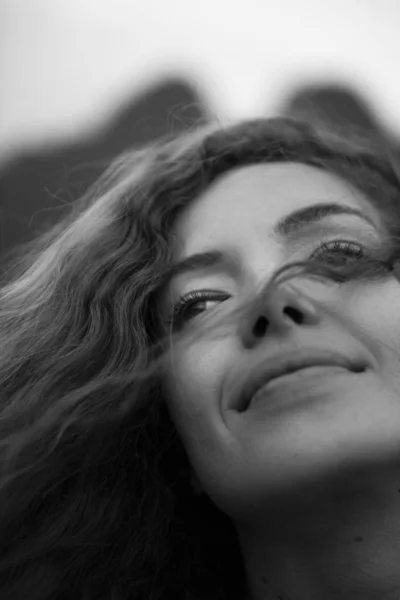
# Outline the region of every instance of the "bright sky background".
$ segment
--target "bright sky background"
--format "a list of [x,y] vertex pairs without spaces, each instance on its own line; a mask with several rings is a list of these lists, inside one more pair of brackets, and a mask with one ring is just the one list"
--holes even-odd
[[59,0],[0,0],[0,157],[15,152],[19,147],[65,136],[71,138],[91,129],[127,96],[168,74],[188,76],[219,117],[225,119],[272,114],[282,98],[297,83],[331,79],[335,75],[343,82],[353,83],[366,94],[386,124],[400,134],[400,0]]

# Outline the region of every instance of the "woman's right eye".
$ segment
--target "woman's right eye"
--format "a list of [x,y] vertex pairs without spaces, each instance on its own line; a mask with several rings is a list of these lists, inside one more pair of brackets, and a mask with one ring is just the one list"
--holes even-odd
[[207,290],[194,290],[189,292],[178,300],[173,309],[173,314],[168,323],[175,322],[181,324],[197,315],[195,314],[190,316],[191,311],[195,311],[198,315],[206,310],[196,309],[195,306],[201,303],[229,299],[229,294]]

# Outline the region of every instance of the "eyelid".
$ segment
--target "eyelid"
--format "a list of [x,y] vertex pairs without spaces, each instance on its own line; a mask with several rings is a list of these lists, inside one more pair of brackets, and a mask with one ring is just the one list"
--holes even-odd
[[302,232],[302,236],[293,237],[285,246],[289,251],[289,247],[294,248],[302,247],[311,242],[321,243],[326,241],[325,238],[330,236],[334,239],[339,239],[351,237],[356,241],[361,236],[366,243],[377,243],[382,242],[381,236],[375,227],[365,222],[358,219],[357,226],[350,224],[336,223],[322,224],[320,223],[316,224],[308,230]]
[[306,236],[296,244],[285,254],[284,261],[302,260],[296,256],[301,250],[305,251],[305,248],[309,248],[312,242],[312,247],[311,254],[321,246],[335,241],[348,242],[361,245],[364,249],[372,252],[379,249],[382,245],[383,241],[381,236],[376,229],[366,223],[362,223],[363,227],[348,226],[344,227],[342,223],[340,227],[330,225],[326,227],[327,231],[316,239],[315,234]]

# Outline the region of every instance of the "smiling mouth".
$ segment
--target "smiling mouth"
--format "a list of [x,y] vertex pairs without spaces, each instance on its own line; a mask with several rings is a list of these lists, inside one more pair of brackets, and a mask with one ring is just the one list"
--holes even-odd
[[263,388],[268,387],[281,380],[286,379],[292,377],[300,376],[303,374],[314,374],[314,371],[317,375],[320,371],[333,370],[337,370],[339,373],[344,371],[349,372],[349,369],[338,365],[332,365],[328,364],[326,365],[315,365],[302,367],[293,371],[287,372],[277,376],[271,379],[262,386],[256,393]]
[[283,373],[269,380],[259,387],[257,391],[252,396],[246,400],[245,404],[240,412],[244,412],[250,408],[254,401],[258,401],[263,396],[274,389],[275,386],[289,384],[287,385],[299,384],[303,376],[306,378],[311,377],[326,376],[326,371],[328,368],[331,374],[335,372],[339,374],[347,373],[352,374],[364,372],[365,368],[352,369],[338,365],[332,364],[327,364],[323,365],[311,365],[299,368],[298,369]]

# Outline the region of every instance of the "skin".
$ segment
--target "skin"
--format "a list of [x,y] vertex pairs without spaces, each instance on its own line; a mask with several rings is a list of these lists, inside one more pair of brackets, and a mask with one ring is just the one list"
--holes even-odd
[[[400,368],[400,284],[392,274],[378,281],[352,281],[340,286],[297,278],[289,285],[280,286],[264,303],[259,312],[231,327],[224,337],[197,337],[189,349],[174,348],[165,378],[168,407],[182,439],[193,469],[193,493],[204,493],[232,520],[243,556],[250,600],[333,600],[354,598],[389,600],[400,598]],[[167,316],[180,295],[194,289],[209,289],[229,294],[229,299],[200,302],[196,308],[207,312],[216,307],[223,312],[266,281],[286,262],[305,260],[321,243],[344,238],[368,247],[381,237],[379,214],[365,196],[329,172],[301,164],[279,163],[245,167],[226,173],[182,212],[174,226],[176,259],[214,247],[234,249],[241,263],[237,274],[205,269],[175,277],[161,303]],[[240,413],[228,407],[232,391],[243,384],[243,369],[284,350],[307,347],[332,348],[344,354],[350,349],[365,361],[364,373],[326,372],[322,379],[299,378],[263,398],[258,408]],[[335,202],[360,209],[374,220],[376,228],[355,216],[337,215],[327,219],[290,238],[280,240],[271,233],[278,220],[300,208],[323,202]],[[264,334],[256,338],[252,333],[253,324],[262,313],[270,323]],[[284,307],[296,308],[305,317],[300,325],[283,313]],[[186,322],[186,332],[196,326],[196,316]]]

